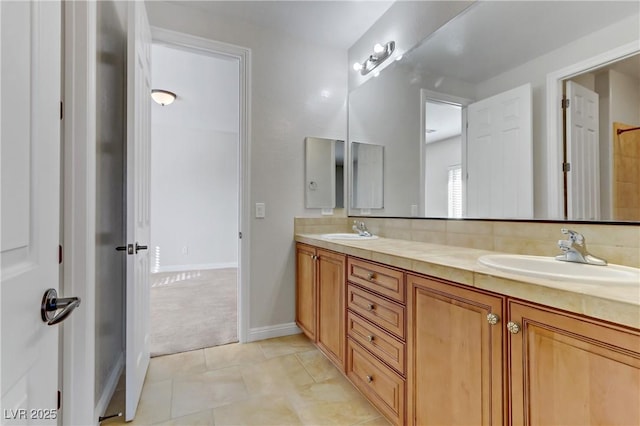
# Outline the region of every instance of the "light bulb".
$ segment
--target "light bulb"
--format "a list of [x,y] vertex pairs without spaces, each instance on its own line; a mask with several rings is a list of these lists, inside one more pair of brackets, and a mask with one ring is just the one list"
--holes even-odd
[[363,68],[362,64],[361,64],[358,62],[357,62],[353,64],[353,68],[355,71],[359,71]]
[[374,75],[374,77],[378,77],[380,74],[379,70],[378,73],[377,71]]
[[403,57],[403,55],[401,54],[397,56],[395,60],[398,61],[400,61]]
[[381,53],[385,51],[385,47],[378,43],[374,45],[374,52],[377,53]]

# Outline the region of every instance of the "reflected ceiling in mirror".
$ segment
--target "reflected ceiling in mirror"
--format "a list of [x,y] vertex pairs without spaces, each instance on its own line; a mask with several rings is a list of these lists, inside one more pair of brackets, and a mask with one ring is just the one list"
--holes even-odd
[[[385,146],[384,208],[372,210],[372,216],[393,217],[456,217],[451,205],[451,175],[457,164],[461,168],[462,216],[473,218],[508,219],[513,217],[482,208],[469,215],[467,201],[478,194],[468,192],[469,165],[481,150],[469,150],[466,131],[468,106],[528,84],[531,88],[530,126],[531,152],[533,214],[518,219],[565,220],[562,129],[548,128],[547,123],[556,121],[562,126],[562,112],[559,98],[552,108],[547,108],[549,92],[548,76],[583,64],[590,69],[572,72],[572,76],[591,70],[593,75],[586,78],[592,90],[612,89],[612,79],[604,79],[592,61],[603,57],[603,64],[614,61],[610,55],[617,54],[622,59],[640,51],[639,2],[602,1],[506,2],[483,1],[474,4],[403,56],[402,60],[387,67],[379,75],[352,90],[349,95],[349,140]],[[428,116],[431,105],[448,105],[461,109],[461,132],[446,139],[449,149],[439,142],[431,143],[441,128],[436,115]],[[623,79],[635,89],[620,102],[631,106],[633,119],[623,121],[629,125],[640,125],[640,69],[628,66]],[[613,160],[607,147],[613,143],[608,141],[614,115],[600,129],[600,175],[614,175],[616,170],[604,166]],[[506,147],[492,154],[485,169],[478,169],[474,173],[487,173],[504,168],[523,155]],[[603,213],[608,209],[604,207],[591,216],[567,218],[595,221],[621,220]],[[602,200],[610,200],[614,191],[605,177],[598,185]],[[601,109],[618,101],[601,95]],[[491,205],[491,196],[484,194],[480,200]],[[563,77],[557,81],[561,97]],[[438,201],[430,200],[430,194],[438,194]],[[457,145],[450,140],[457,137],[462,141]],[[359,215],[353,208],[349,214]]]

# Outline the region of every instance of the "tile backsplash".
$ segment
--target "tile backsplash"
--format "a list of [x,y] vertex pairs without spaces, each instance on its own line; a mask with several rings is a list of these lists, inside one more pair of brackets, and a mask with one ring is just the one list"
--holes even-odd
[[[622,225],[556,222],[531,222],[413,219],[367,218],[357,218],[363,221],[371,232],[382,237],[482,249],[508,253],[550,256],[558,254],[557,241],[566,238],[559,230],[564,227],[572,229],[584,235],[588,250],[594,255],[605,259],[612,263],[636,267],[640,267],[640,225]],[[351,227],[355,218],[341,217],[330,217],[312,218],[306,217],[294,219],[294,233],[299,234],[317,234],[335,232],[352,232]]]

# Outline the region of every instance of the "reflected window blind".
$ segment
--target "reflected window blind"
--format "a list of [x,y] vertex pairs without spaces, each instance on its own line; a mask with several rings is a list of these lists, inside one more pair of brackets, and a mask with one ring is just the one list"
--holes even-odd
[[450,166],[448,170],[448,216],[454,218],[462,218],[462,169],[460,164],[457,165]]

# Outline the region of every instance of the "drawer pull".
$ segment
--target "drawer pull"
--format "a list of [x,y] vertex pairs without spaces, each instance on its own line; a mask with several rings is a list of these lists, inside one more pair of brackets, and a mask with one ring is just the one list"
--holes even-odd
[[373,380],[373,376],[369,375],[367,375],[366,378],[367,383],[372,383],[374,379]]
[[366,309],[366,310],[371,311],[373,311],[375,308],[376,307],[372,304],[367,304]]
[[369,272],[367,276],[367,278],[370,282],[371,281],[375,279],[375,273],[373,272]]
[[367,341],[369,342],[373,342],[373,341],[375,337],[376,336],[370,335],[367,336]]

